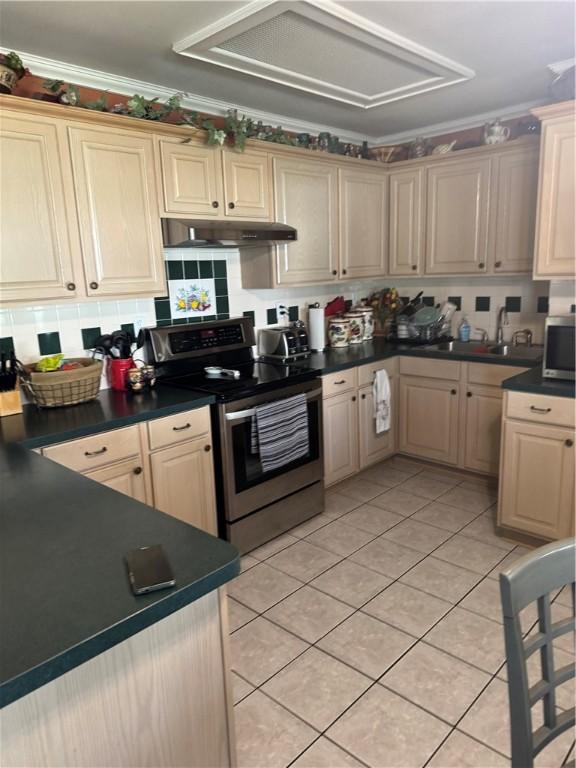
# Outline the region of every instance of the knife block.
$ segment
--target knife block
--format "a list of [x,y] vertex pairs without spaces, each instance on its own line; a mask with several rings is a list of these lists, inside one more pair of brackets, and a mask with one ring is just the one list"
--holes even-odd
[[0,418],[6,416],[15,415],[23,412],[22,403],[20,391],[17,387],[16,389],[4,392],[0,392]]

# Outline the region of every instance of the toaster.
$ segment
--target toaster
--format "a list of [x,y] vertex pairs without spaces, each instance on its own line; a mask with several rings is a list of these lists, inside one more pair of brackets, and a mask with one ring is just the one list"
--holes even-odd
[[258,354],[264,360],[283,362],[290,362],[310,356],[310,350],[307,330],[301,326],[286,327],[282,326],[276,326],[261,329],[258,338]]

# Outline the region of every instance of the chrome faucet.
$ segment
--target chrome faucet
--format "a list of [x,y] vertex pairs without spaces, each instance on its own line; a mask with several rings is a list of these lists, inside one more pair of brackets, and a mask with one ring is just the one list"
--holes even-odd
[[499,308],[497,326],[496,343],[500,345],[503,344],[504,339],[503,336],[503,326],[508,324],[509,321],[505,305]]

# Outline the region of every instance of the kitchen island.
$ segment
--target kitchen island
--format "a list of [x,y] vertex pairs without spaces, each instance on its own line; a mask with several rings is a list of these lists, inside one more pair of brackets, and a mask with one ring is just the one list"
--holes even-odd
[[[1,568],[0,618],[2,629],[0,663],[0,732],[3,766],[226,766],[234,763],[234,744],[226,654],[227,624],[222,586],[239,572],[238,552],[230,544],[90,480],[19,445],[3,443],[0,447],[1,508],[0,513]],[[161,543],[171,563],[177,583],[173,588],[137,597],[131,593],[123,557],[132,548]]]

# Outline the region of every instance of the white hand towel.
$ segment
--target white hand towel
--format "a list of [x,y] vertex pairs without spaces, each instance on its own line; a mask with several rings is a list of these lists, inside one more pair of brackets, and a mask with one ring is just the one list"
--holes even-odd
[[373,384],[373,393],[374,415],[376,423],[376,433],[379,434],[390,430],[391,420],[391,392],[389,378],[386,370],[380,370],[376,372]]

